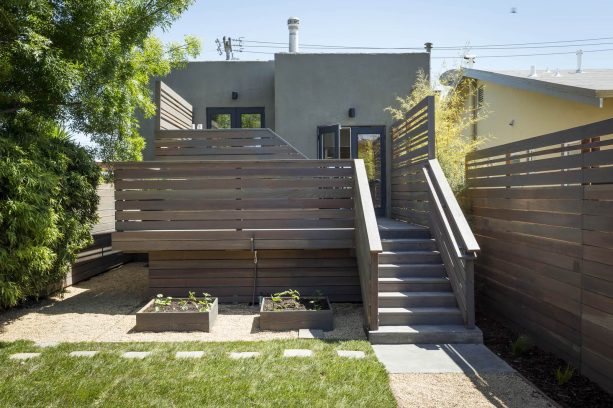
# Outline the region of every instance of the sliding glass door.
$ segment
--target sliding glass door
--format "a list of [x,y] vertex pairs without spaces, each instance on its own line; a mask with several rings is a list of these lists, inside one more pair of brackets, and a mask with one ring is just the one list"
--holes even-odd
[[225,108],[221,107],[219,108],[207,108],[207,129],[214,129],[239,128],[265,128],[265,116],[263,107],[251,107]]

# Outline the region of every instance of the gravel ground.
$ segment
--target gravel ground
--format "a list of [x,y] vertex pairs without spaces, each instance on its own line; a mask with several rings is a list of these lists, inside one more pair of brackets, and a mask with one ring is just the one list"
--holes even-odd
[[[245,305],[220,305],[218,318],[211,333],[196,332],[184,333],[179,332],[147,333],[133,332],[136,311],[147,302],[147,269],[142,263],[131,263],[68,288],[62,296],[57,296],[26,306],[13,309],[0,313],[0,341],[29,340],[37,342],[76,342],[89,341],[112,342],[141,341],[250,341],[298,338],[298,331],[272,332],[260,331],[258,323],[258,308]],[[324,333],[326,339],[365,339],[361,306],[353,304],[334,304],[335,318],[335,330]]]
[[470,407],[543,408],[556,406],[539,391],[517,374],[493,374],[469,375],[458,373],[430,374],[390,374],[390,385],[400,407],[404,408],[413,407],[425,408]]

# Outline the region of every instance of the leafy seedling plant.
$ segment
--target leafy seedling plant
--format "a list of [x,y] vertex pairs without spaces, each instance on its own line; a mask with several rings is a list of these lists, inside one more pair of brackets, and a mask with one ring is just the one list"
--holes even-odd
[[173,298],[169,296],[164,298],[163,294],[157,294],[156,298],[154,302],[155,307],[155,311],[158,312],[163,308],[171,305],[172,304],[172,300]]
[[530,337],[526,335],[520,335],[515,341],[511,343],[511,352],[514,357],[518,357],[524,354],[528,351],[533,347],[533,343]]
[[288,289],[288,290],[281,292],[276,293],[271,295],[271,300],[273,303],[273,309],[296,309],[300,307],[300,295],[298,291],[292,289]]
[[555,373],[555,378],[558,385],[563,385],[570,381],[574,375],[575,369],[567,365],[563,370],[562,367],[558,367]]
[[195,292],[190,291],[188,294],[188,298],[196,308],[200,312],[204,312],[209,311],[213,303],[213,297],[208,293],[203,293],[203,298],[196,298]]

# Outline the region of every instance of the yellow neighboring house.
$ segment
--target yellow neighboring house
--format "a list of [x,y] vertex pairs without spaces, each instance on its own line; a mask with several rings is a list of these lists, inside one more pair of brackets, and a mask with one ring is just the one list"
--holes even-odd
[[[575,70],[543,71],[537,70],[489,71],[466,68],[461,71],[460,86],[456,86],[456,91],[470,89],[474,92],[467,93],[467,112],[474,114],[476,109],[483,109],[490,114],[468,131],[467,136],[478,138],[485,137],[486,141],[480,148],[489,147],[553,132],[613,117],[613,69],[602,69],[586,70],[579,73]],[[440,76],[443,82],[455,76],[457,81],[457,71],[449,71]]]

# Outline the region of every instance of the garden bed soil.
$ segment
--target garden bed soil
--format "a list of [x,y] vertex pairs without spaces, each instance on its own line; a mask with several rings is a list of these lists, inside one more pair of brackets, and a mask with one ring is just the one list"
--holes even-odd
[[495,317],[480,311],[477,315],[477,325],[483,331],[484,344],[531,382],[549,397],[564,407],[573,407],[608,408],[613,407],[613,396],[605,391],[596,384],[576,370],[570,381],[562,385],[557,384],[555,373],[558,368],[564,369],[568,364],[553,354],[534,346],[519,355],[513,355],[511,344],[519,337],[519,333],[507,327]]
[[333,312],[330,304],[328,298],[323,297],[305,297],[300,299],[297,304],[293,299],[288,297],[274,304],[270,298],[264,298],[260,310],[260,329],[265,330],[289,330],[308,329],[333,330]]
[[[158,305],[159,311],[156,311],[155,298],[149,302],[136,313],[136,322],[135,331],[142,331],[156,332],[167,331],[182,331],[186,332],[199,331],[210,332],[214,324],[218,314],[218,300],[216,297],[208,311],[199,311],[197,307],[187,299],[179,298],[175,298],[168,306]],[[186,310],[181,309],[179,302],[183,300],[188,300]]]

